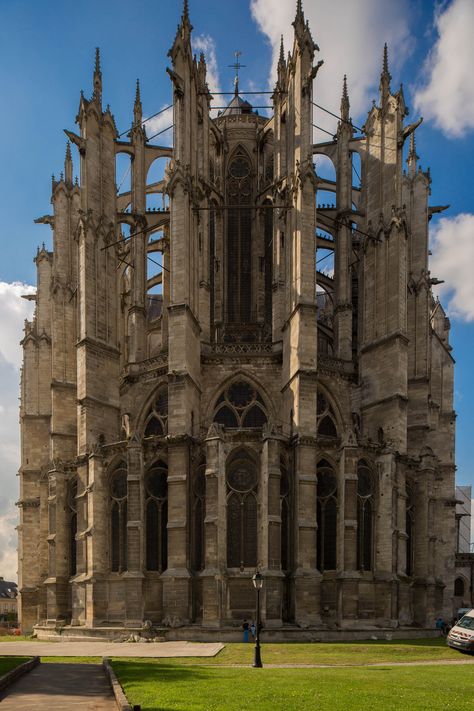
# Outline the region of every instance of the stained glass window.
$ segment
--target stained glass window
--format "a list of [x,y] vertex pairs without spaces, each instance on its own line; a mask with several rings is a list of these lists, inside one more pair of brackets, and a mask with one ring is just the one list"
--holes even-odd
[[227,476],[227,566],[243,568],[248,567],[257,567],[257,487],[258,483],[256,465],[244,451],[240,456],[236,455],[228,469]]
[[126,463],[122,462],[116,468],[110,477],[111,515],[111,569],[115,572],[122,572],[127,570],[127,470]]
[[327,460],[321,460],[317,466],[317,568],[322,572],[326,570],[335,570],[337,563],[337,479],[333,468]]

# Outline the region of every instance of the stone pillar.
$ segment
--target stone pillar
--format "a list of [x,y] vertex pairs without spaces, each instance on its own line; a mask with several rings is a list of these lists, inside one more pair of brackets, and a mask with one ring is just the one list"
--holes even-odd
[[97,449],[89,455],[89,471],[87,497],[87,502],[89,525],[87,530],[93,530],[93,535],[88,535],[86,539],[87,551],[86,613],[87,627],[101,626],[108,618],[108,588],[106,579],[110,568],[109,549],[109,509],[108,505],[109,489],[101,453]]
[[265,575],[265,584],[263,590],[263,604],[262,615],[266,627],[280,627],[282,623],[282,616],[283,574],[281,570],[281,520],[280,497],[280,439],[273,426],[269,425],[263,430],[263,443],[261,463],[260,490],[260,501],[259,552],[258,558],[261,572]]
[[49,522],[49,532],[48,536],[49,548],[49,564],[48,577],[45,582],[47,589],[47,618],[49,622],[55,621],[65,623],[68,611],[68,580],[69,576],[68,563],[68,528],[67,505],[67,487],[64,472],[58,468],[54,468],[49,471],[48,476],[49,489],[48,494]]
[[340,462],[340,473],[339,484],[341,493],[340,504],[340,523],[338,530],[342,536],[342,544],[338,550],[338,577],[340,581],[339,590],[338,615],[340,624],[351,626],[358,617],[358,584],[360,575],[357,569],[357,473],[358,451],[352,447],[344,447]]
[[299,440],[295,449],[295,515],[296,519],[295,564],[295,619],[300,626],[316,625],[321,623],[320,610],[320,590],[321,574],[316,568],[316,499],[317,484],[316,463],[316,447],[314,442],[309,443]]
[[203,625],[207,627],[219,627],[222,618],[221,601],[222,575],[222,562],[219,557],[219,542],[223,535],[225,510],[220,505],[219,489],[225,486],[224,454],[223,450],[222,433],[220,426],[213,424],[209,429],[206,440],[206,505],[205,528],[205,568],[201,575],[203,583]]
[[414,514],[415,518],[414,555],[413,610],[415,623],[421,626],[431,625],[434,618],[435,610],[434,590],[435,582],[432,572],[430,557],[431,550],[430,541],[430,518],[429,513],[434,473],[434,464],[431,457],[423,457],[417,475],[414,496]]
[[127,540],[127,571],[123,576],[125,584],[126,598],[126,624],[133,627],[141,625],[143,621],[144,602],[143,589],[142,539],[144,507],[142,503],[142,492],[143,470],[141,442],[137,434],[130,438],[127,448]]
[[376,504],[374,537],[375,549],[374,574],[375,618],[381,626],[391,625],[392,613],[392,583],[394,579],[393,568],[393,545],[392,541],[393,531],[392,504],[392,495],[394,480],[395,461],[393,452],[385,451],[377,457],[378,483],[378,489],[376,493]]
[[88,475],[89,461],[88,456],[84,455],[77,458],[77,493],[76,498],[77,520],[76,549],[76,567],[77,573],[74,580],[72,590],[72,624],[77,625],[86,625],[86,582],[88,563],[87,538],[88,532]]
[[163,585],[163,619],[172,625],[189,623],[191,616],[191,575],[188,569],[188,506],[187,508],[190,449],[189,439],[185,436],[170,437],[168,449],[168,569],[162,574]]
[[409,625],[412,621],[412,614],[410,600],[410,594],[409,581],[407,577],[407,542],[406,521],[407,505],[406,482],[406,473],[404,467],[399,466],[397,476],[397,547],[398,545],[397,560],[398,594],[398,620],[400,625]]

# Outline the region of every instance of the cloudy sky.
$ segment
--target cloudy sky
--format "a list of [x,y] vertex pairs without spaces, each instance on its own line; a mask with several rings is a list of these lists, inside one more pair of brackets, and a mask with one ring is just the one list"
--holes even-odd
[[[49,227],[33,225],[33,219],[50,211],[50,176],[61,171],[65,147],[64,127],[74,131],[80,89],[90,94],[94,47],[101,46],[105,102],[110,104],[120,132],[130,125],[136,78],[140,77],[145,115],[153,114],[171,103],[170,83],[164,69],[183,3],[178,0],[100,0],[18,0],[0,3],[1,81],[3,97],[0,118],[0,193],[3,199],[2,260],[0,264],[0,472],[0,576],[16,576],[15,546],[18,452],[18,390],[21,330],[31,305],[18,296],[31,291],[36,279],[33,258],[38,244],[52,245]],[[474,207],[472,181],[474,170],[474,85],[471,74],[474,63],[474,0],[435,2],[428,0],[304,0],[304,10],[324,63],[315,83],[315,101],[337,113],[343,74],[347,74],[354,122],[360,125],[377,94],[383,44],[388,43],[393,87],[403,82],[411,121],[423,115],[425,121],[417,132],[417,150],[423,168],[432,168],[432,205],[449,204],[450,209],[431,223],[432,275],[444,280],[439,293],[450,314],[457,370],[456,387],[458,484],[474,484],[470,442],[474,403],[474,370],[471,365],[474,337]],[[282,33],[287,50],[291,45],[295,0],[239,0],[230,4],[221,0],[190,0],[195,50],[206,52],[211,90],[232,90],[234,50],[242,51],[241,87],[248,90],[269,89]],[[334,133],[337,120],[315,109],[314,123]],[[149,135],[170,126],[170,115],[165,112],[149,123]],[[156,140],[164,145],[171,138],[168,131]],[[315,140],[326,140],[322,133]]]

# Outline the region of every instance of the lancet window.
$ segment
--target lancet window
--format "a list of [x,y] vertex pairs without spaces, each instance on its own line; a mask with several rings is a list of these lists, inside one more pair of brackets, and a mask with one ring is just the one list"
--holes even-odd
[[227,202],[229,206],[227,222],[227,315],[229,323],[247,323],[251,321],[251,305],[252,301],[251,276],[252,256],[251,252],[252,240],[252,220],[250,207],[252,195],[252,173],[250,160],[243,148],[239,147],[235,152],[229,164],[227,176]]
[[167,387],[159,388],[159,390],[156,396],[145,420],[144,433],[145,437],[159,436],[163,436],[167,434],[168,424],[168,396]]
[[163,461],[158,461],[146,472],[145,483],[146,500],[145,504],[146,516],[146,569],[152,571],[163,572],[167,567],[167,545],[168,499],[168,473],[167,466]]
[[412,485],[407,481],[406,490],[406,572],[407,576],[413,576],[414,547],[414,499]]
[[280,464],[280,500],[281,522],[281,569],[285,572],[289,571],[291,564],[290,555],[291,557],[291,484],[287,464],[285,460],[281,457]]
[[264,301],[265,317],[265,322],[268,330],[271,334],[272,318],[272,293],[273,271],[273,211],[271,201],[266,200],[264,204],[264,281],[265,297]]
[[222,425],[227,428],[239,429],[244,428],[261,428],[267,422],[267,418],[263,401],[256,389],[246,381],[233,381],[217,400],[214,421]]
[[372,570],[373,564],[373,538],[374,516],[374,481],[372,472],[364,461],[360,461],[357,470],[357,519],[358,523],[357,542],[357,555],[358,569],[364,571],[368,571]]
[[227,567],[232,568],[243,568],[248,567],[255,568],[257,564],[257,493],[258,483],[257,468],[254,461],[247,452],[242,451],[233,458],[227,469]]
[[317,398],[317,433],[319,437],[334,439],[338,437],[335,412],[325,396],[321,391],[318,391]]
[[319,571],[335,570],[337,563],[337,479],[334,469],[328,461],[324,459],[317,464],[317,567]]
[[205,495],[206,491],[205,474],[206,466],[205,462],[201,462],[194,474],[192,482],[192,491],[193,495],[192,508],[192,563],[194,571],[200,571],[204,569],[205,563],[205,534],[204,530],[205,510]]
[[111,549],[111,568],[113,572],[122,572],[127,570],[127,495],[128,491],[127,484],[127,467],[125,462],[121,462],[115,469],[112,474],[110,480],[110,527]]

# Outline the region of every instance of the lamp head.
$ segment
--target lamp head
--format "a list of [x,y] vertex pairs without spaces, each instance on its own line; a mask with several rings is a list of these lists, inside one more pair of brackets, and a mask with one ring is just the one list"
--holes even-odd
[[253,584],[256,590],[261,590],[263,586],[263,583],[264,579],[262,574],[257,570],[257,571],[253,576],[252,578]]

